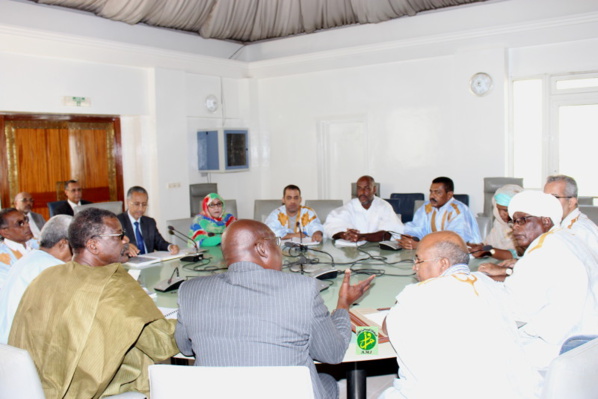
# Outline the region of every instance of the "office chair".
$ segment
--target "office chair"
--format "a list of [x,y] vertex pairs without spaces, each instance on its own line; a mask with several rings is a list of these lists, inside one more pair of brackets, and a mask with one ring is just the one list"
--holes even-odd
[[493,208],[492,199],[497,189],[498,189],[507,184],[515,184],[523,187],[523,178],[501,177],[484,177],[484,200],[483,215],[488,217],[493,218]]
[[265,222],[265,221],[271,212],[278,207],[282,205],[282,199],[256,199],[254,202],[254,217],[253,219],[261,222]]
[[390,199],[399,199],[398,210],[395,207],[395,212],[401,215],[401,220],[404,224],[413,220],[415,204],[416,199],[424,202],[425,198],[423,193],[391,193]]
[[329,213],[333,210],[344,205],[342,200],[305,200],[305,206],[312,208],[316,213],[322,224],[324,223]]
[[217,183],[199,183],[189,185],[190,209],[190,216],[195,216],[201,212],[201,203],[203,199],[207,194],[214,193],[218,193]]

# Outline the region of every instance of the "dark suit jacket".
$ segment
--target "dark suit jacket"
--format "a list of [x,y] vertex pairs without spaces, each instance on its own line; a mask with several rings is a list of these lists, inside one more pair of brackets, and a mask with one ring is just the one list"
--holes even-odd
[[[69,205],[67,200],[63,200],[65,201],[60,201],[60,203],[56,205],[54,215],[58,215],[63,214],[74,216],[74,214],[73,210],[70,205]],[[81,200],[81,205],[91,204],[92,202],[91,201]]]
[[341,309],[330,315],[319,292],[315,279],[300,275],[265,269],[255,263],[239,262],[230,265],[227,272],[206,277],[201,277],[188,280],[180,286],[178,298],[179,306],[175,336],[180,352],[189,356],[196,356],[195,365],[212,367],[227,366],[306,366],[310,369],[316,399],[327,397],[317,373],[313,360],[331,363],[341,362],[348,347],[351,335],[351,327],[348,311]]
[[39,229],[40,230],[42,229],[46,221],[45,220],[42,215],[34,212],[29,212],[29,216],[30,220],[32,220]]
[[[140,220],[141,233],[148,253],[156,251],[167,251],[170,244],[162,237],[157,228],[155,219],[144,216],[143,215]],[[130,242],[139,247],[135,237],[135,230],[129,219],[128,212],[124,212],[117,216],[126,232],[126,236],[128,237]]]

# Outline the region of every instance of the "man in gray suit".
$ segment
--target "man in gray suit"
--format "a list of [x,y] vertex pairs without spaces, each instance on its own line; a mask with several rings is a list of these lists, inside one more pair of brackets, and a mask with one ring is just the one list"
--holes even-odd
[[350,305],[360,298],[369,288],[373,276],[355,285],[349,285],[350,271],[346,271],[339,294],[337,308],[333,313],[329,313],[319,293],[315,279],[297,274],[282,273],[282,252],[277,243],[277,238],[265,224],[251,220],[239,220],[231,225],[223,235],[222,250],[228,269],[226,273],[193,279],[182,284],[179,290],[179,303],[178,322],[175,335],[178,347],[183,354],[196,357],[195,366],[306,366],[310,368],[315,398],[338,398],[337,382],[329,375],[317,374],[313,361],[340,363],[348,347],[351,334],[351,328],[348,311]]
[[39,239],[41,234],[41,230],[46,222],[42,215],[32,211],[34,200],[29,192],[20,192],[15,196],[14,201],[14,207],[18,210],[24,213],[29,219],[29,225],[35,239]]

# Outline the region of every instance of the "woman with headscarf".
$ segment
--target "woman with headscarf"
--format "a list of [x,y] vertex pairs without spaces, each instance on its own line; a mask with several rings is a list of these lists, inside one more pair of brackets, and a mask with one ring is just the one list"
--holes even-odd
[[189,237],[200,246],[207,247],[220,245],[221,241],[221,237],[227,227],[237,219],[230,213],[225,213],[225,203],[221,196],[215,193],[209,193],[202,201],[202,211],[195,218],[190,228]]
[[[470,250],[474,257],[479,257],[490,256],[501,260],[514,258],[518,258],[518,252],[512,237],[512,228],[509,223],[510,219],[508,212],[508,206],[514,195],[524,190],[520,186],[512,184],[508,184],[498,189],[492,199],[494,220],[492,229],[484,240],[483,244],[470,246]],[[483,251],[484,246],[492,248],[487,251]]]

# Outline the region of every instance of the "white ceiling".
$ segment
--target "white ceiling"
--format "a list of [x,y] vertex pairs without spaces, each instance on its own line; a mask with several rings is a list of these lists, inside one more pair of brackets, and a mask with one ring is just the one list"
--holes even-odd
[[348,25],[377,23],[405,16],[413,16],[420,12],[484,1],[487,0],[30,0],[40,4],[66,7],[93,13],[101,17],[130,24],[145,24],[151,26],[194,32],[207,39],[229,40],[244,43],[273,39],[325,30]]

